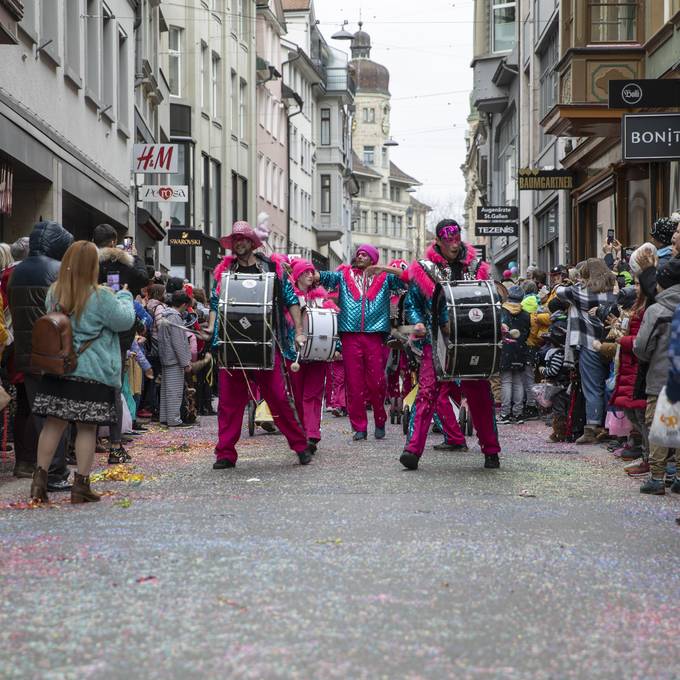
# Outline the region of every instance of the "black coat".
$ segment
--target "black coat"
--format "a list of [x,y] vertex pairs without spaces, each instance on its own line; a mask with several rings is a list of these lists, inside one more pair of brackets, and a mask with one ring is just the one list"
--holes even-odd
[[8,284],[8,297],[15,338],[14,342],[15,364],[18,371],[26,372],[29,368],[32,349],[32,332],[35,321],[46,313],[45,298],[50,285],[58,278],[60,261],[73,241],[73,236],[56,222],[40,222],[34,228],[29,239],[29,254],[27,258],[15,266]]
[[125,283],[134,297],[140,294],[142,288],[147,286],[149,279],[147,268],[139,257],[118,248],[101,248],[99,252],[99,283],[106,285],[109,274],[118,274],[121,289]]
[[508,329],[519,331],[519,337],[515,338],[509,337],[504,341],[502,348],[500,370],[504,371],[511,370],[522,370],[527,363],[528,357],[527,341],[531,328],[531,317],[526,311],[522,310],[520,303],[505,303],[502,308],[501,317],[502,323],[507,325]]

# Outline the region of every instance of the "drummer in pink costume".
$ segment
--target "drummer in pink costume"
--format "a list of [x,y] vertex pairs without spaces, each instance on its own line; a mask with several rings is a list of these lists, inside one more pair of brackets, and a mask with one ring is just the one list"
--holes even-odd
[[[297,410],[304,427],[309,444],[315,449],[321,438],[321,419],[324,385],[328,363],[323,361],[301,362],[298,371],[290,370],[289,373],[294,397]],[[312,263],[304,259],[294,260],[290,277],[295,293],[300,301],[301,309],[316,307],[339,310],[337,305],[332,301],[324,288],[315,284],[315,269]]]
[[[212,468],[220,470],[234,468],[238,457],[236,447],[241,434],[244,411],[248,401],[254,397],[257,388],[269,406],[276,425],[286,438],[291,449],[297,454],[300,464],[305,465],[311,462],[314,449],[310,447],[293,405],[285,390],[283,360],[280,349],[287,340],[279,337],[273,370],[249,370],[220,368],[218,375],[218,440],[215,450],[216,460]],[[307,340],[302,331],[300,305],[281,263],[256,251],[263,244],[255,232],[246,222],[235,222],[231,235],[221,238],[221,246],[231,249],[233,254],[226,256],[216,268],[214,274],[216,283],[210,302],[211,310],[208,334],[212,334],[213,346],[217,346],[219,325],[217,321],[220,283],[223,272],[236,272],[245,274],[276,273],[281,283],[282,294],[281,307],[274,310],[277,317],[277,326],[282,327],[284,323],[282,307],[286,307],[295,327],[295,341],[300,347]]]
[[390,331],[390,296],[394,291],[404,287],[401,270],[377,266],[379,255],[377,249],[368,243],[358,246],[351,265],[342,265],[337,272],[319,272],[320,282],[327,290],[339,289],[339,328],[345,372],[348,414],[354,433],[354,441],[367,440],[368,420],[366,410],[366,400],[372,405],[376,439],[384,439],[387,416],[384,403],[386,385],[383,343]]
[[460,228],[456,220],[442,220],[436,227],[436,242],[427,248],[424,259],[413,262],[409,269],[409,288],[405,305],[408,321],[416,326],[416,334],[423,338],[423,353],[419,373],[419,388],[406,446],[399,460],[405,468],[416,470],[423,452],[435,408],[443,423],[447,437],[444,448],[458,451],[466,446],[448,397],[459,403],[462,395],[466,400],[485,460],[484,468],[498,468],[500,448],[495,420],[494,403],[488,380],[465,380],[450,382],[437,381],[432,355],[431,335],[432,327],[432,300],[436,285],[439,281],[468,280],[485,280],[489,278],[489,266],[478,260],[474,247],[462,241]]

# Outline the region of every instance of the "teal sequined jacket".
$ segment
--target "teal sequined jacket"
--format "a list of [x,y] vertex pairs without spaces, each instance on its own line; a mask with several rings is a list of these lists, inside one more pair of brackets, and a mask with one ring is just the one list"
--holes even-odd
[[355,333],[359,332],[388,334],[390,330],[390,297],[395,292],[406,288],[406,284],[394,274],[381,274],[367,279],[361,271],[344,264],[337,272],[319,271],[321,285],[328,290],[338,290],[338,305],[340,309],[338,323],[339,333]]

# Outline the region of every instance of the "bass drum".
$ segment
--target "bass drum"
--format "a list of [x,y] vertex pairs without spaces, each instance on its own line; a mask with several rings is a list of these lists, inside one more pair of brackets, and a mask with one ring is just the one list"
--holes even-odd
[[339,338],[338,333],[338,313],[333,309],[314,307],[305,307],[303,311],[303,328],[307,341],[300,353],[300,362],[313,362],[318,361],[325,362],[332,361],[336,352],[337,343]]
[[452,281],[439,283],[435,290],[432,306],[433,316],[432,328],[435,371],[439,380],[446,381],[461,379],[485,379],[498,372],[500,363],[502,342],[501,325],[501,301],[493,282],[487,281]]
[[222,275],[218,311],[220,344],[219,351],[220,366],[230,369],[255,370],[274,370],[276,336],[274,307],[279,298],[278,280],[275,273],[248,274],[229,272]]

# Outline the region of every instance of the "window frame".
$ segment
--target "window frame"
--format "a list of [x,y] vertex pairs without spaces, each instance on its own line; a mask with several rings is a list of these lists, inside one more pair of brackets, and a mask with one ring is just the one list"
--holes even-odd
[[[489,28],[491,53],[498,54],[511,52],[517,40],[516,32],[517,20],[517,4],[516,0],[491,0],[489,4]],[[512,22],[514,29],[513,45],[510,48],[496,49],[496,24],[495,15],[498,10],[514,9],[514,21]]]
[[332,211],[332,179],[330,174],[320,174],[320,181],[321,190],[320,199],[320,210],[322,214],[330,214]]
[[320,144],[323,146],[329,146],[331,143],[331,109],[325,107],[320,109]]
[[[182,59],[182,51],[184,28],[176,26],[169,26],[168,31],[168,85],[171,97],[181,98],[183,96]],[[172,78],[171,76],[173,68],[172,66],[173,62],[175,63],[177,92],[172,92]],[[173,49],[173,32],[177,37],[177,46]]]

